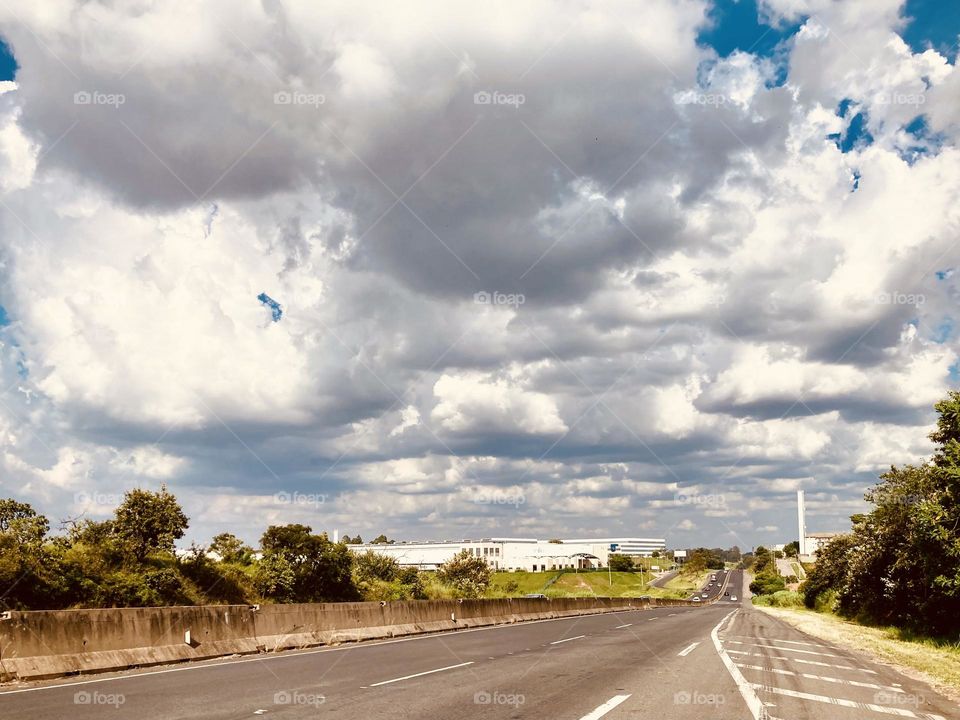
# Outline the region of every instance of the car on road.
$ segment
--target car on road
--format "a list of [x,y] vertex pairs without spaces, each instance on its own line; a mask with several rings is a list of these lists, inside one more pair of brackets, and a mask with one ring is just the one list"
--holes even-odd
[[735,596],[730,597],[731,601],[737,601],[737,597]]
[[701,602],[701,599],[698,597],[696,596],[692,598],[693,603],[694,602]]

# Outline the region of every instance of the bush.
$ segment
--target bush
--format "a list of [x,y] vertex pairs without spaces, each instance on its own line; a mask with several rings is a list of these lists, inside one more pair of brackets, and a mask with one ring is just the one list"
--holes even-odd
[[799,592],[783,590],[766,595],[759,595],[753,598],[753,604],[758,605],[774,607],[795,608],[800,608],[804,607],[804,598]]
[[785,590],[786,584],[784,580],[781,576],[770,573],[761,573],[751,582],[749,587],[750,591],[756,595],[768,595],[776,592]]

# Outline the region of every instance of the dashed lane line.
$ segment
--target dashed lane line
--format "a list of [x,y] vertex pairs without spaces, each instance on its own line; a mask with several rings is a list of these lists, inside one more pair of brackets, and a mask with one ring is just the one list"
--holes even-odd
[[805,673],[799,673],[792,671],[779,668],[772,668],[755,665],[736,663],[737,666],[744,669],[750,669],[782,675],[786,675],[838,684],[848,685],[856,687],[887,691],[898,693],[904,693],[902,688],[895,687],[831,677]]
[[620,629],[630,627],[632,626],[632,623],[628,623],[626,624],[620,625],[615,628],[616,629]]
[[788,697],[846,707],[854,708],[903,717],[918,718],[925,720],[947,720],[942,716],[934,714],[920,713],[906,709],[858,702],[840,698],[834,698],[826,696],[796,691],[788,689],[757,684],[750,685],[755,690]]
[[691,652],[701,643],[695,642],[685,648],[678,653],[678,656],[683,657],[687,656]]
[[563,643],[579,639],[586,637],[586,635],[580,635],[551,642],[550,645],[554,645]]
[[873,670],[851,666],[838,665],[817,661],[798,658],[775,656],[758,653],[753,653],[745,651],[727,650],[730,655],[743,655],[753,657],[758,657],[771,660],[812,665],[837,669],[857,671],[875,675],[878,673]]
[[612,698],[601,705],[588,714],[583,716],[580,720],[598,720],[605,715],[628,699],[632,695],[628,694],[626,695],[617,695]]
[[472,661],[462,663],[426,671],[388,680],[370,684],[368,687],[376,687],[414,678],[463,667],[474,664]]

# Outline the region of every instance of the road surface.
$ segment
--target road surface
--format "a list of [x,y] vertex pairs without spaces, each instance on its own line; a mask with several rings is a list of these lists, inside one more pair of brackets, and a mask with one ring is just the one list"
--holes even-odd
[[893,716],[934,720],[960,717],[960,709],[924,686],[856,656],[810,638],[745,603],[742,592],[743,572],[731,571],[728,588],[740,598],[692,608],[663,608],[529,623],[265,656],[238,658],[76,680],[50,682],[0,692],[0,717],[36,720],[172,719],[304,718],[407,719],[512,718],[590,720],[662,719],[666,720],[778,718],[784,720],[882,720]]

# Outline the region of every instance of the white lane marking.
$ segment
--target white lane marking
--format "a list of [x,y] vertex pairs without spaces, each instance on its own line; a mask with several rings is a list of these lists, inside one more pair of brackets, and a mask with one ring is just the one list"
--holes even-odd
[[632,696],[628,694],[626,695],[617,695],[604,703],[588,714],[583,716],[580,720],[598,720]]
[[[268,662],[325,653],[344,652],[402,643],[442,639],[440,633],[431,633],[422,635],[385,640],[373,640],[351,643],[338,647],[326,647],[310,650],[294,650],[252,654],[253,657],[212,662],[202,661],[187,661],[180,666],[167,669],[133,673],[73,682],[69,682],[12,690],[0,691],[0,696],[5,695],[58,689],[65,687],[102,683],[156,675],[259,662]],[[512,629],[535,624],[568,621],[579,622],[584,616],[567,617],[536,620],[451,631],[457,635],[490,631]],[[634,612],[646,612],[642,607],[632,610],[590,614],[595,615],[624,614]],[[448,637],[452,632],[442,634]]]
[[733,662],[719,641],[718,634],[720,627],[730,618],[736,615],[738,608],[725,616],[711,631],[711,638],[721,660],[737,686],[754,720],[758,720],[769,717],[766,709],[753,688]]
[[648,621],[653,621],[659,618],[655,617],[651,617],[653,618],[649,618]]
[[672,617],[676,615],[678,613],[672,613],[668,615],[668,617]]
[[[762,638],[766,641],[801,645],[815,647],[828,647],[814,643],[797,641],[785,640],[774,638]],[[734,635],[728,637],[735,637],[747,639],[760,639],[754,636],[740,635]]]
[[632,623],[628,623],[626,624],[620,625],[615,628],[615,629],[619,629],[626,628],[632,626]]
[[580,639],[586,637],[585,635],[578,636],[567,638],[556,641],[551,642],[550,645],[554,645],[574,640]]
[[773,660],[794,663],[799,663],[837,669],[858,671],[876,675],[876,671],[864,668],[860,668],[852,666],[838,665],[805,659],[766,655],[759,653],[751,653],[746,651],[726,650],[730,655],[743,655],[762,658],[769,660]]
[[806,700],[847,707],[869,710],[880,713],[915,718],[923,718],[929,720],[947,720],[943,716],[924,713],[916,713],[907,709],[884,706],[868,703],[862,703],[854,701],[795,691],[783,688],[766,686],[759,684],[753,684],[752,687],[756,690]]
[[884,690],[899,693],[903,693],[902,688],[895,687],[831,677],[805,673],[799,673],[779,668],[772,668],[761,666],[740,663],[736,663],[738,667],[783,675],[794,676],[821,681],[852,686],[880,690]]
[[402,681],[435,673],[458,668],[474,664],[472,661],[462,663],[426,671],[405,676],[388,680],[370,684],[369,687],[375,687]]
[[688,646],[678,653],[678,656],[684,657],[694,650],[700,643],[699,642],[695,642]]
[[738,641],[726,641],[730,644],[751,646],[752,647],[775,649],[782,652],[792,652],[827,657],[842,658],[843,656],[827,653],[791,648],[786,648],[772,645],[768,645],[757,643],[750,643]]

